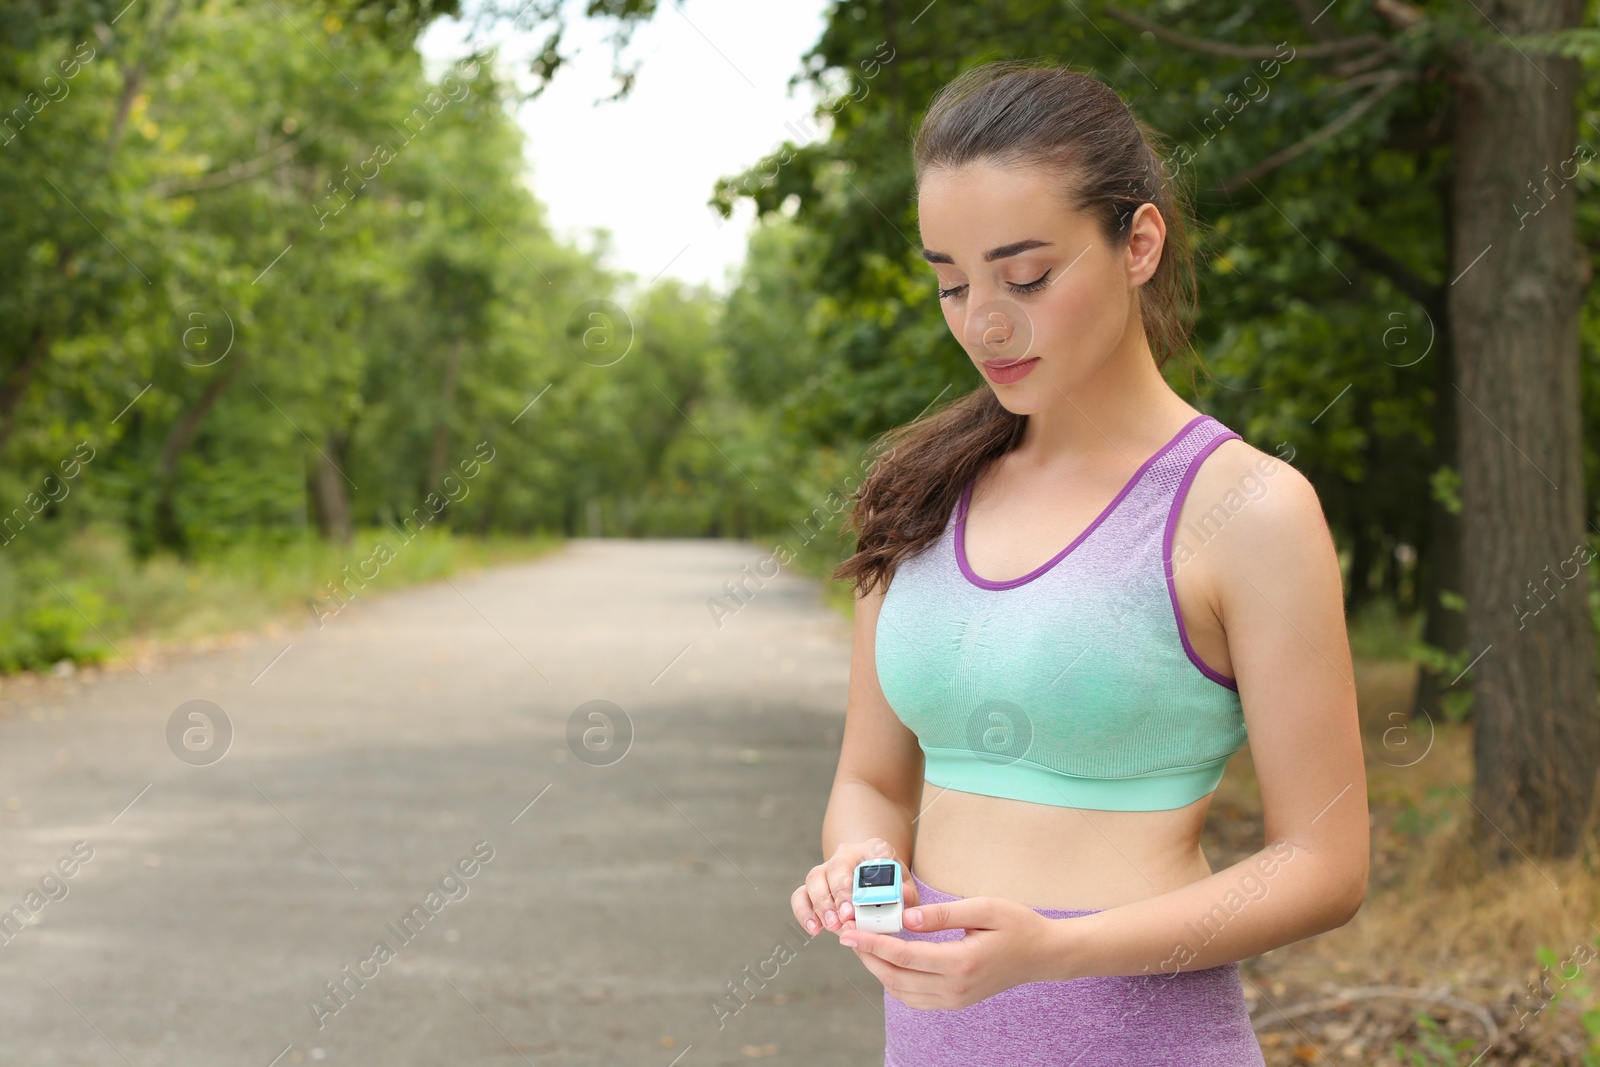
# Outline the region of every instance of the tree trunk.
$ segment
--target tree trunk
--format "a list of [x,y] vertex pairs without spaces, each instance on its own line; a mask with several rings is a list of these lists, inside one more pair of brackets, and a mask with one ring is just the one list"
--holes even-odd
[[1364,609],[1370,599],[1370,580],[1374,557],[1374,533],[1365,522],[1369,514],[1364,506],[1358,504],[1352,516],[1355,521],[1350,538],[1350,554],[1349,581],[1346,595],[1345,612],[1347,617],[1357,616]]
[[[15,430],[17,415],[28,388],[34,377],[49,357],[53,342],[53,328],[45,325],[43,321],[36,321],[19,363],[7,368],[0,382],[0,451],[4,450]],[[76,250],[64,244],[58,253],[55,272],[58,277],[65,278]]]
[[245,362],[243,353],[235,356],[228,369],[214,375],[195,404],[183,413],[169,432],[157,464],[156,487],[151,527],[151,546],[171,548],[188,555],[188,547],[176,511],[177,474],[179,461],[191,444],[204,420],[242,370]]
[[1449,302],[1456,361],[1463,509],[1463,573],[1474,700],[1476,784],[1480,854],[1490,867],[1514,860],[1518,849],[1530,857],[1570,855],[1577,849],[1593,797],[1600,750],[1592,625],[1588,614],[1586,555],[1574,556],[1586,530],[1580,412],[1579,311],[1583,277],[1575,235],[1575,188],[1555,175],[1570,172],[1576,136],[1576,95],[1582,74],[1578,62],[1548,53],[1523,54],[1503,37],[1577,27],[1582,0],[1481,0],[1479,32],[1456,45],[1458,113],[1453,200],[1456,211]]
[[427,480],[422,489],[423,496],[431,492],[436,492],[443,477],[450,416],[457,385],[459,369],[464,341],[459,339],[451,345],[447,359],[442,387],[442,397]]
[[[1424,617],[1423,641],[1452,655],[1467,647],[1466,615],[1441,602],[1441,593],[1462,594],[1461,520],[1430,494],[1426,517],[1427,536],[1419,597]],[[1459,471],[1457,415],[1458,394],[1454,390],[1455,374],[1451,334],[1443,326],[1436,335],[1434,442],[1431,470],[1447,466]],[[1424,664],[1419,671],[1413,716],[1428,715],[1438,725],[1442,696],[1455,680],[1455,672],[1445,679]]]
[[312,473],[310,479],[311,500],[319,531],[323,539],[340,544],[349,544],[353,536],[351,513],[344,477],[339,467],[348,438],[345,433],[331,435],[312,461]]
[[17,411],[31,381],[45,361],[50,351],[51,339],[44,326],[36,323],[28,343],[24,348],[25,354],[20,362],[7,370],[0,382],[0,450],[3,450],[15,429]]

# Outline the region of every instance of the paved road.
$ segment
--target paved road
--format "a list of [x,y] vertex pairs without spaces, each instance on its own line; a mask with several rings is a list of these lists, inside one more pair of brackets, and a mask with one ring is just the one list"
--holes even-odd
[[[380,596],[381,578],[322,626],[259,636],[80,679],[0,686],[0,907],[31,921],[0,926],[6,1062],[42,1065],[513,1065],[881,1064],[881,985],[827,932],[809,943],[790,916],[787,897],[818,857],[820,824],[840,740],[848,675],[849,625],[820,604],[817,583],[780,573],[718,627],[706,601],[769,553],[764,547],[723,542],[578,540],[542,560]],[[619,760],[621,731],[568,738],[573,711],[592,699],[614,702],[631,722],[633,739]],[[198,699],[222,709],[234,734],[221,759],[223,732],[199,721],[170,748],[167,728],[176,708]]]

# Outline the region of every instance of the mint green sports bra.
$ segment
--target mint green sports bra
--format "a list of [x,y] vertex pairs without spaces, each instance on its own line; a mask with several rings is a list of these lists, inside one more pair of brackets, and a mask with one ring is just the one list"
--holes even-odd
[[1228,760],[1248,742],[1237,685],[1198,659],[1184,629],[1169,562],[1179,508],[1200,464],[1222,441],[1240,436],[1209,415],[1199,415],[1143,464],[1099,516],[1066,548],[1027,575],[997,582],[974,574],[965,557],[965,522],[972,486],[969,481],[940,539],[898,565],[884,597],[875,635],[875,663],[882,692],[899,718],[918,736],[928,783],[953,789],[1044,804],[1114,810],[1168,810],[1190,804],[1216,789]]

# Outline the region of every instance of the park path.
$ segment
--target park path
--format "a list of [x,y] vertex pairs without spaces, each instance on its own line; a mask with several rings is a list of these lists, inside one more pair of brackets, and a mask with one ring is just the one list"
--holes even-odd
[[[719,625],[706,603],[767,559],[767,547],[723,541],[576,539],[552,556],[386,594],[379,576],[341,612],[293,631],[272,632],[82,677],[0,685],[0,906],[31,921],[0,928],[7,1061],[35,1065],[511,1065],[881,1064],[882,988],[831,933],[808,942],[789,914],[788,896],[818,858],[820,826],[840,742],[848,676],[849,624],[821,604],[817,582],[786,573],[744,581],[751,599]],[[575,709],[597,699],[619,707],[633,735],[619,760],[623,734],[570,729]],[[169,720],[191,700],[222,710],[233,732],[201,729],[169,742]]]

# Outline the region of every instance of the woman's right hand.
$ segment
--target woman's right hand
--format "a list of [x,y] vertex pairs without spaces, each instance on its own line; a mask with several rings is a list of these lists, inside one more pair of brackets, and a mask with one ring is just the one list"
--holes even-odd
[[894,849],[883,838],[872,838],[861,842],[841,843],[827,861],[812,868],[804,884],[790,897],[794,914],[810,934],[815,935],[824,927],[838,933],[853,916],[851,880],[857,865],[866,859],[895,859],[901,869],[905,906],[910,907],[919,903],[916,887],[904,863],[894,856]]

